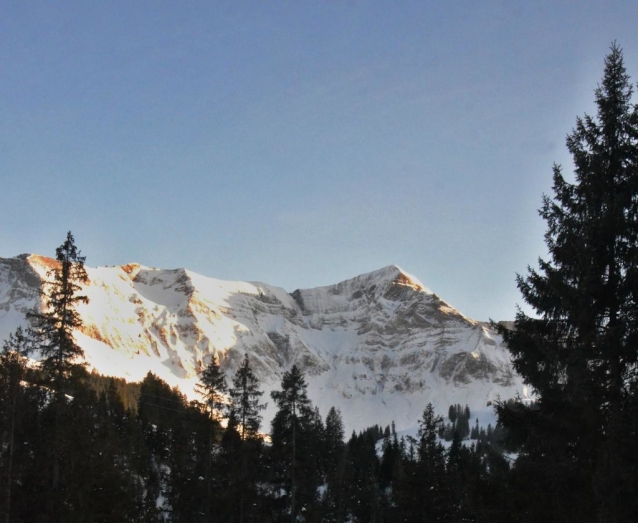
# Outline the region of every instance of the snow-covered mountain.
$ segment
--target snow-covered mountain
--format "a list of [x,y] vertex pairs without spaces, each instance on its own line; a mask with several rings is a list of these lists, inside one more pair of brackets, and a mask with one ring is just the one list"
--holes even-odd
[[[474,412],[480,413],[492,399],[512,397],[524,391],[522,382],[511,367],[509,354],[500,337],[486,324],[465,317],[413,277],[394,265],[329,286],[289,293],[280,288],[257,282],[234,282],[211,279],[184,269],[164,270],[132,264],[122,266],[86,268],[90,281],[83,291],[90,301],[78,309],[85,325],[75,337],[84,350],[89,365],[104,374],[139,380],[150,370],[194,398],[193,385],[213,354],[217,355],[229,379],[247,352],[269,400],[269,391],[278,387],[283,373],[296,363],[306,373],[311,398],[325,416],[331,405],[341,409],[347,429],[360,429],[375,423],[386,424],[394,420],[398,429],[414,427],[428,401],[444,413],[450,403],[468,404]],[[0,260],[0,341],[21,324],[26,325],[24,313],[38,303],[40,285],[55,261],[36,255],[24,255]],[[266,424],[275,411],[271,401],[265,415]]]

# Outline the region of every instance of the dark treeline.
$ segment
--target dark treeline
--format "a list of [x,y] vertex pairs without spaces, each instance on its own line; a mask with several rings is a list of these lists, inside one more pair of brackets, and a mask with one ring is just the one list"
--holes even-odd
[[[80,293],[87,274],[71,233],[56,253],[57,263],[43,289],[44,307],[28,314],[29,328],[12,333],[0,353],[0,514],[4,522],[413,522],[534,522],[617,523],[638,521],[638,273],[638,107],[631,102],[632,93],[621,50],[614,44],[606,59],[603,79],[596,91],[597,116],[580,118],[566,142],[575,166],[573,184],[564,179],[559,166],[554,167],[554,198],[545,197],[540,213],[547,223],[546,241],[550,257],[517,281],[524,299],[537,312],[533,318],[519,312],[513,329],[500,328],[517,370],[537,396],[533,403],[517,400],[497,402],[497,426],[479,427],[467,406],[451,405],[446,423],[429,404],[425,406],[416,437],[399,438],[394,427],[371,427],[345,440],[341,413],[333,407],[323,419],[308,397],[305,377],[296,366],[284,374],[280,388],[270,394],[277,410],[270,427],[262,427],[263,398],[249,358],[244,358],[229,388],[214,357],[200,378],[202,402],[191,402],[151,373],[138,385],[86,373],[72,332],[81,325],[75,306],[87,300]],[[37,352],[37,365],[28,359]]]
[[[498,447],[485,439],[462,442],[457,432],[448,449],[441,445],[438,434],[442,420],[427,406],[416,437],[399,438],[393,426],[383,430],[377,426],[353,434],[346,442],[340,410],[332,408],[323,420],[307,398],[304,378],[295,367],[285,375],[280,394],[287,396],[271,425],[271,442],[265,442],[260,432],[248,435],[225,408],[225,428],[203,403],[191,402],[150,372],[140,384],[78,372],[65,387],[65,399],[59,412],[62,422],[58,433],[59,458],[56,462],[52,441],[55,430],[55,408],[50,391],[40,385],[39,371],[24,367],[20,387],[10,394],[12,363],[5,360],[16,355],[5,351],[0,366],[0,382],[2,389],[3,448],[1,472],[4,521],[17,522],[138,522],[245,522],[314,521],[318,522],[417,521],[508,521],[503,487],[509,468]],[[125,400],[137,396],[136,407],[126,408]],[[53,490],[53,473],[58,463],[58,486]]]

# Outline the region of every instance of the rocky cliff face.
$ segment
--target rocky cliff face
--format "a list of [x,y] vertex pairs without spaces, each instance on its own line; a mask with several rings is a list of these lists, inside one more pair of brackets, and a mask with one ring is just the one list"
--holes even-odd
[[[500,338],[488,325],[468,319],[398,267],[392,266],[330,286],[288,293],[282,289],[261,283],[217,281],[183,269],[163,270],[133,264],[116,267],[86,268],[91,282],[83,289],[90,302],[79,309],[85,325],[76,335],[90,365],[101,373],[139,380],[150,370],[192,396],[193,386],[212,354],[216,354],[230,379],[244,355],[248,353],[266,392],[278,387],[283,373],[296,363],[307,374],[312,399],[324,415],[332,404],[341,409],[348,428],[362,428],[370,424],[396,422],[399,429],[415,425],[426,403],[433,402],[443,413],[450,403],[467,403],[475,412],[500,395],[503,399],[523,391],[522,383],[511,368],[509,356]],[[24,312],[38,303],[40,285],[55,262],[33,254],[0,260],[0,339],[4,338],[20,324],[25,324]],[[265,416],[267,421],[273,413],[271,406]]]

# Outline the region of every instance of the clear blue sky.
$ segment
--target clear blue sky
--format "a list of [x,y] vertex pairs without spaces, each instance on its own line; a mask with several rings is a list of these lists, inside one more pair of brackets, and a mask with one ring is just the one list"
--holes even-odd
[[624,49],[629,74],[638,81],[638,2],[567,1],[390,1],[362,0],[268,1],[113,1],[105,2],[3,2],[0,18],[0,257],[29,252],[51,255],[71,229],[90,266],[136,262],[162,268],[185,267],[214,278],[264,281],[289,290],[329,284],[394,263],[402,267],[467,315],[480,319],[512,318],[519,299],[514,276],[544,253],[544,224],[537,214],[543,192],[551,193],[551,163],[571,164],[563,142],[579,114],[593,111],[593,91],[602,74],[604,58],[613,39]]

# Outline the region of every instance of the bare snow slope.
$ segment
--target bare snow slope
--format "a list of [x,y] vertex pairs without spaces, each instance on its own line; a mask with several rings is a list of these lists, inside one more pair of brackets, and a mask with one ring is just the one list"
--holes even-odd
[[[467,318],[397,266],[391,266],[330,286],[287,293],[283,289],[256,282],[232,282],[213,279],[183,269],[163,270],[131,264],[117,267],[86,268],[91,282],[82,290],[91,302],[78,308],[85,326],[75,335],[90,366],[104,374],[139,380],[150,370],[191,397],[198,375],[216,353],[229,380],[244,356],[248,353],[269,401],[269,391],[278,387],[283,373],[296,364],[306,373],[311,398],[325,416],[331,405],[341,409],[347,429],[361,429],[374,423],[387,424],[394,420],[399,430],[415,426],[426,404],[431,401],[444,414],[450,403],[468,404],[477,413],[498,396],[506,399],[524,391],[522,382],[511,367],[509,354],[499,337],[488,325]],[[24,255],[0,261],[0,341],[20,324],[25,325],[24,312],[38,303],[40,285],[55,261],[36,255]],[[265,429],[275,410],[271,400],[265,414]]]

